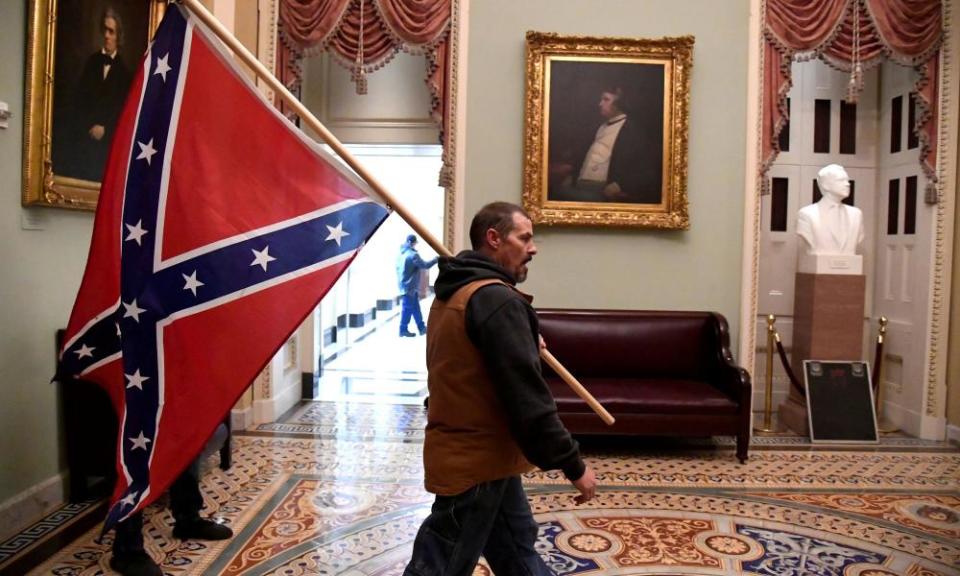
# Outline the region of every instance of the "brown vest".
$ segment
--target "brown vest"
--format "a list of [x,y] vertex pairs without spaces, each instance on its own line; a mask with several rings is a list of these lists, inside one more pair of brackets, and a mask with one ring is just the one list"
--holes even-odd
[[463,286],[447,301],[435,300],[430,311],[427,344],[428,385],[430,396],[424,450],[425,488],[431,493],[450,496],[462,493],[476,484],[521,474],[532,469],[511,434],[500,402],[496,394],[479,349],[472,342],[466,332],[465,311],[470,298],[481,287],[496,283],[509,285],[498,280],[479,280]]

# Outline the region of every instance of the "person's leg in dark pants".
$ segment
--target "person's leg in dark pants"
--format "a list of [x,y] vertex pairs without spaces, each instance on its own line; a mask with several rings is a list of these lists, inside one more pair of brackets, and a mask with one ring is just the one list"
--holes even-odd
[[426,327],[423,318],[418,295],[414,294],[411,297],[412,314],[420,335],[424,335],[426,332]]
[[[437,496],[430,515],[425,519],[415,539],[412,557],[404,572],[404,576],[470,576],[482,552],[490,562],[487,550],[490,539],[497,543],[490,549],[504,574],[551,574],[541,560],[538,566],[526,551],[532,551],[537,533],[528,506],[526,510],[527,523],[520,521],[515,516],[523,516],[523,508],[516,503],[516,488],[510,486],[515,482],[519,487],[519,478],[508,478],[477,485],[463,493],[452,497]],[[512,538],[515,534],[493,534],[509,524],[509,529],[522,533],[523,543],[511,549],[519,557],[505,558],[507,544],[500,541]],[[511,494],[508,507],[511,511],[504,520],[503,501],[509,487]],[[497,576],[502,574],[490,563]]]
[[[224,442],[228,433],[225,425],[221,424],[215,431],[196,460],[175,480],[170,489],[170,507],[175,520],[173,535],[181,539],[222,540],[233,536],[230,528],[208,519],[201,518],[199,513],[203,505],[202,494],[199,487],[200,467],[202,460],[217,451]],[[113,547],[113,555],[110,560],[111,568],[124,576],[163,576],[160,568],[144,550],[143,527],[143,516],[140,512],[116,525]]]
[[413,313],[413,307],[417,304],[415,295],[403,294],[401,297],[401,313],[400,328],[399,332],[400,336],[414,336],[414,334],[408,330],[409,322]]
[[143,512],[138,512],[129,518],[118,523],[114,529],[113,553],[109,563],[112,569],[124,576],[162,576],[162,571],[144,549],[144,541],[142,533],[143,525]]
[[492,529],[483,550],[483,555],[496,576],[548,576],[552,573],[535,549],[539,528],[533,517],[519,477],[510,477],[507,481],[500,504],[498,514],[494,521]]
[[230,538],[233,534],[230,528],[214,521],[200,516],[200,512],[203,506],[203,498],[199,487],[201,463],[204,459],[218,450],[225,440],[227,432],[225,425],[221,424],[215,431],[196,460],[190,464],[170,486],[170,508],[175,521],[173,533],[175,537],[182,539],[221,540]]
[[171,512],[177,525],[200,518],[199,513],[203,505],[202,494],[199,487],[200,475],[200,459],[199,458],[188,466],[172,484],[169,491]]

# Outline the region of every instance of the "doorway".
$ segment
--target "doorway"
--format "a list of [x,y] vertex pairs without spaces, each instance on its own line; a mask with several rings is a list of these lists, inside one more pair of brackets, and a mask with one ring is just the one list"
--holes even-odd
[[[426,395],[425,336],[400,337],[400,301],[396,265],[401,245],[414,230],[395,213],[389,216],[315,310],[315,356],[318,360],[318,400],[396,404],[420,404]],[[445,190],[437,182],[442,162],[442,148],[438,146],[414,145],[347,145],[348,150],[358,158],[396,199],[408,208],[433,235],[443,238]],[[432,301],[432,287],[438,269],[431,266],[426,277],[425,296],[419,303],[425,319]],[[432,259],[437,254],[422,240],[416,247],[424,261]]]

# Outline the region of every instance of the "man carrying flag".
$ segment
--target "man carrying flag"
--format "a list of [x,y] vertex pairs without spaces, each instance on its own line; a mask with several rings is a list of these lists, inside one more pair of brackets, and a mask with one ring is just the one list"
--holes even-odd
[[118,123],[105,171],[87,266],[61,351],[59,378],[83,377],[107,389],[119,417],[117,482],[104,530],[129,517],[156,499],[187,467],[245,389],[329,289],[388,213],[364,182],[301,133],[268,104],[199,21],[181,7],[171,4],[140,66]]

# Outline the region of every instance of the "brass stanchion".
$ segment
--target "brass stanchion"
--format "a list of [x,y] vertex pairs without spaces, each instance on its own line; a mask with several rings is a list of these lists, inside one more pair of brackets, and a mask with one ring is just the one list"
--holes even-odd
[[887,434],[896,432],[900,429],[895,426],[883,427],[883,384],[882,379],[883,357],[883,348],[886,329],[888,320],[885,316],[881,316],[879,320],[879,330],[877,341],[874,374],[876,392],[875,403],[875,410],[877,421],[877,429],[880,434]]
[[773,382],[774,350],[776,334],[774,325],[776,320],[775,315],[771,314],[767,318],[767,357],[765,387],[765,404],[763,426],[754,428],[755,431],[762,432],[773,432],[772,421],[772,394]]

